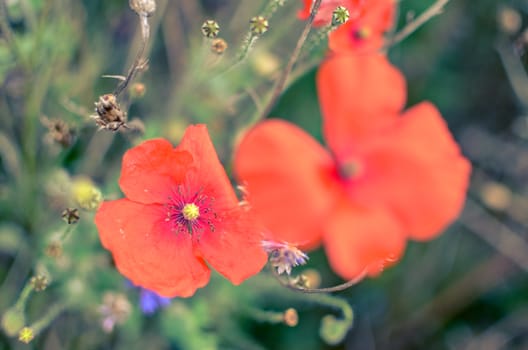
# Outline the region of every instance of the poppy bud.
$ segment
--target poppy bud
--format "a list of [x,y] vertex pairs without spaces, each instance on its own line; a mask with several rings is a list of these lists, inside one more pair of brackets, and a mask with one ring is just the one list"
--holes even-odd
[[290,327],[295,327],[298,323],[299,318],[298,315],[297,311],[293,308],[288,308],[284,313],[284,323]]
[[2,318],[2,328],[8,336],[12,336],[16,335],[19,331],[25,324],[25,317],[23,312],[20,308],[16,307],[12,307],[5,312]]
[[79,178],[74,181],[72,188],[74,200],[78,203],[80,207],[86,210],[94,210],[98,208],[101,203],[103,199],[102,195],[99,189],[87,178]]
[[349,323],[338,319],[332,315],[328,315],[323,318],[321,322],[320,333],[321,338],[328,344],[335,345],[341,342],[344,338],[350,327]]
[[223,54],[227,48],[228,46],[227,42],[223,39],[219,38],[217,38],[213,40],[211,44],[211,50],[215,53],[219,55]]

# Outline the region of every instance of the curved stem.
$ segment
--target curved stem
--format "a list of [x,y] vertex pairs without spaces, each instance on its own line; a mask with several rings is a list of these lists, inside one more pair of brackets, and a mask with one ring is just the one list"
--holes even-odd
[[281,285],[292,290],[297,291],[304,293],[326,293],[342,291],[347,289],[355,285],[361,281],[365,276],[366,272],[361,273],[358,277],[346,282],[335,286],[322,288],[307,288],[299,286],[293,284],[289,281],[284,281],[273,266],[270,265],[271,270],[274,277],[278,280]]
[[388,48],[402,41],[414,32],[421,26],[433,17],[438,15],[442,13],[444,7],[450,0],[438,0],[434,3],[418,17],[406,25],[403,29],[398,32],[392,37],[388,39],[383,48],[384,49]]

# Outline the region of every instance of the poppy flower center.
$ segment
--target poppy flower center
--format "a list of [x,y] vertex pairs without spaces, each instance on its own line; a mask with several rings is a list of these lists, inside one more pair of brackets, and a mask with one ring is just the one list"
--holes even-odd
[[167,213],[166,221],[171,223],[173,231],[180,232],[187,232],[191,234],[198,232],[202,232],[204,228],[208,228],[214,232],[214,224],[217,217],[212,208],[212,198],[204,194],[202,190],[192,193],[185,191],[180,185],[174,195],[168,198],[168,202],[166,206],[168,210]]
[[185,220],[190,221],[198,219],[200,215],[200,211],[198,206],[193,203],[189,203],[184,205],[182,210],[182,214]]
[[353,32],[353,36],[356,40],[361,41],[369,38],[371,34],[371,31],[369,27],[360,27]]
[[350,160],[352,161],[347,161],[341,164],[339,168],[339,174],[342,178],[347,180],[352,179],[358,177],[361,173],[363,169],[363,168],[360,162],[356,160]]

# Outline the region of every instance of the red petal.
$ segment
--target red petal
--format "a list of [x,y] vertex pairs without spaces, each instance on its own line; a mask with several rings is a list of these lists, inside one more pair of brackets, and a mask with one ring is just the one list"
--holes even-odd
[[234,169],[238,180],[247,187],[250,202],[258,217],[270,232],[270,239],[298,244],[304,247],[313,247],[319,244],[321,237],[321,221],[333,204],[334,196],[330,174],[333,170],[333,162],[329,155],[311,136],[292,124],[278,120],[268,120],[259,124],[246,134],[235,152]]
[[355,205],[345,199],[341,204],[329,217],[324,236],[325,248],[329,262],[334,271],[344,279],[351,280],[366,275],[374,276],[378,274],[387,266],[399,259],[404,250],[406,238],[402,227],[389,211],[379,208],[374,209]]
[[224,168],[220,162],[205,125],[190,125],[187,129],[177,149],[190,152],[195,160],[187,178],[188,185],[192,188],[198,190],[202,189],[207,195],[214,197],[215,207],[220,210],[225,210],[238,205],[238,200]]
[[406,96],[405,80],[399,71],[389,63],[384,55],[341,55],[333,56],[322,64],[317,77],[317,84],[320,104],[323,116],[324,131],[326,140],[330,147],[338,156],[343,153],[349,153],[355,145],[361,144],[361,139],[369,136],[388,124],[392,123],[403,107]]
[[163,296],[170,297],[178,296],[185,297],[193,295],[196,289],[205,286],[209,279],[210,272],[204,261],[193,254],[191,235],[172,233],[168,224],[165,220],[167,214],[164,206],[155,204],[147,205],[136,203],[126,199],[121,199],[103,203],[95,215],[95,221],[103,246],[112,252],[118,270],[135,284],[153,291]]
[[267,262],[267,255],[264,251],[261,245],[262,237],[262,231],[258,229],[255,221],[250,220],[247,213],[238,209],[223,221],[220,226],[216,227],[214,231],[199,238],[196,245],[196,249],[207,262],[211,266],[221,274],[235,284],[239,284],[246,279],[258,273]]
[[439,233],[458,216],[464,203],[470,172],[470,164],[461,154],[438,110],[431,103],[421,103],[405,113],[396,126],[372,141],[365,153],[365,177],[363,183],[357,183],[351,192],[365,201],[376,201],[390,205],[407,229],[411,237],[417,239],[430,239]]
[[129,199],[146,204],[153,203],[165,203],[175,184],[181,183],[185,176],[186,170],[192,161],[192,157],[189,153],[175,150],[169,142],[163,139],[153,139],[142,143],[126,152],[123,157],[122,171],[119,183],[122,190]]

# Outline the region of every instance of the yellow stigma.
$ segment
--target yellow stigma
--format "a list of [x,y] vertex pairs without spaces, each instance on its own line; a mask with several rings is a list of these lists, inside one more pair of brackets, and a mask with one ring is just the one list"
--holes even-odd
[[192,221],[197,219],[200,215],[200,211],[198,206],[193,203],[188,203],[187,205],[186,203],[182,209],[182,214],[185,219],[189,221]]

